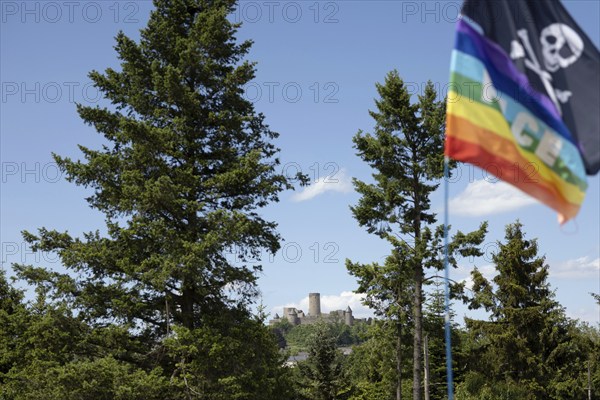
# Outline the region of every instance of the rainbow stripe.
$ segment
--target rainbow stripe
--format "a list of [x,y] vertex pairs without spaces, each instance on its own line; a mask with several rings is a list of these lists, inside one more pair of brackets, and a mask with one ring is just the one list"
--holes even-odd
[[452,55],[450,90],[448,94],[445,154],[457,160],[473,164],[522,190],[558,212],[561,223],[573,218],[577,213],[583,201],[587,187],[586,175],[580,153],[572,136],[549,98],[531,88],[527,77],[516,68],[508,55],[496,44],[485,37],[463,18],[458,24],[456,45]]

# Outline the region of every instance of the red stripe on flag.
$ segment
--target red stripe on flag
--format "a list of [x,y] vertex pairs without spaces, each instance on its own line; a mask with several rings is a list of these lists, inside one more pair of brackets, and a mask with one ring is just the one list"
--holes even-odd
[[454,136],[446,136],[445,154],[457,160],[470,163],[479,167],[537,199],[559,213],[559,222],[562,223],[576,216],[580,206],[567,201],[556,188],[540,178],[532,169],[526,168],[532,165],[528,161],[515,159],[509,160],[498,154],[492,154],[479,145],[458,138]]

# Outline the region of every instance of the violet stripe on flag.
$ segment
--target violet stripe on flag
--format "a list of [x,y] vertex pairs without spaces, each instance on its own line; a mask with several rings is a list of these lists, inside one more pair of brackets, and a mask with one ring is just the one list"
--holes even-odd
[[[563,122],[581,155],[587,175],[595,175],[600,169],[600,53],[595,45],[568,12],[560,0],[465,0],[461,12],[462,16],[474,22],[482,36],[501,50],[507,67],[518,71],[527,79],[526,83],[520,79],[522,87],[531,86],[534,90],[532,94],[542,96],[554,106],[556,114]],[[538,115],[542,120],[547,119]]]

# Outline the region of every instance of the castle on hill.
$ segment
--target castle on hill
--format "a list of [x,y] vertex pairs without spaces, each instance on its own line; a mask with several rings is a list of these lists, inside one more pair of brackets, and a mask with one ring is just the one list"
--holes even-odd
[[272,325],[286,320],[293,325],[312,324],[322,320],[330,322],[343,321],[346,325],[351,326],[357,321],[365,321],[367,320],[354,318],[351,308],[349,306],[344,310],[337,310],[327,314],[321,312],[320,293],[309,293],[309,307],[308,314],[306,314],[301,310],[291,307],[284,307],[282,316],[281,317],[276,313],[274,319],[270,320],[268,324]]

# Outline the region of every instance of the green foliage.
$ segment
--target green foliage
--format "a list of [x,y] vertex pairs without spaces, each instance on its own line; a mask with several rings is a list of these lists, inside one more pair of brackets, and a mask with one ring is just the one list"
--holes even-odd
[[329,324],[316,322],[308,350],[309,355],[307,360],[298,364],[300,380],[297,384],[299,389],[299,393],[305,398],[311,400],[339,400],[347,398],[349,391],[349,384],[346,377],[343,355],[337,348],[336,343],[336,336]]
[[343,346],[345,347],[360,344],[363,340],[365,333],[368,328],[368,324],[360,322],[355,322],[351,327],[341,322],[337,322],[339,323],[334,324],[332,328],[335,336],[337,337],[336,344],[339,346]]
[[290,398],[291,381],[287,369],[278,367],[284,364],[284,356],[279,352],[275,342],[275,337],[270,330],[265,327],[262,320],[250,318],[244,310],[225,310],[209,324],[190,330],[184,327],[175,327],[175,334],[165,342],[169,352],[177,362],[171,379],[173,384],[190,395],[204,396],[209,393],[210,399],[218,400],[283,399]]
[[0,268],[0,387],[3,387],[6,381],[5,375],[13,366],[22,361],[22,358],[27,355],[23,349],[24,343],[18,339],[22,337],[31,317],[23,302],[24,294],[23,292],[12,287],[6,279],[6,275],[4,270]]
[[[127,400],[158,400],[166,398],[169,393],[169,382],[160,369],[153,370],[148,373],[131,365],[116,361],[112,356],[91,361],[75,361],[62,365],[54,362],[34,361],[17,374],[9,374],[9,381],[1,398],[19,400]],[[173,395],[170,399],[183,398]]]
[[[283,336],[286,344],[292,353],[296,353],[300,351],[307,351],[312,341],[315,334],[320,328],[320,323],[314,324],[293,325],[285,319],[271,326],[272,330]],[[341,321],[327,323],[332,334],[335,339],[336,346],[340,347],[356,345],[362,342],[364,333],[369,325],[362,323],[356,323],[352,326],[347,325]]]
[[[508,387],[517,386],[526,391],[522,399],[582,399],[583,379],[593,342],[584,339],[575,323],[566,317],[563,309],[555,300],[547,280],[549,266],[545,264],[545,257],[538,257],[538,241],[526,239],[521,223],[517,222],[506,227],[505,243],[499,243],[499,250],[493,258],[498,273],[490,283],[478,270],[472,272],[474,297],[470,307],[484,308],[491,313],[489,321],[466,319],[466,325],[469,331],[471,353],[469,369],[486,377],[488,386],[502,383]],[[465,381],[467,392],[477,393],[478,388]]]
[[[429,379],[429,388],[430,398],[434,400],[443,399],[447,396],[447,379],[445,339],[445,296],[442,280],[437,280],[426,298],[424,316],[424,331],[427,334],[430,372]],[[463,345],[463,341],[461,329],[456,322],[451,322],[451,337],[453,360],[453,377],[455,382],[461,382],[463,372],[461,367],[464,363],[465,358],[462,349]],[[451,317],[454,321],[454,314],[451,309]]]
[[[445,119],[445,102],[439,100],[431,81],[413,104],[409,91],[395,70],[386,75],[385,83],[376,85],[380,97],[376,102],[377,111],[369,111],[375,122],[374,132],[369,134],[359,131],[353,139],[359,157],[375,170],[373,175],[374,184],[354,179],[355,189],[361,196],[357,205],[351,208],[354,218],[371,233],[389,241],[392,246],[392,253],[382,267],[378,264],[363,265],[347,260],[346,265],[350,273],[358,278],[359,287],[357,292],[366,294],[365,304],[374,308],[379,315],[395,321],[401,326],[408,323],[413,326],[413,399],[421,400],[423,320],[423,286],[426,282],[424,273],[427,269],[438,270],[443,269],[443,226],[434,226],[437,219],[435,213],[431,211],[431,195],[438,187],[443,176],[444,164],[443,148]],[[482,255],[478,247],[483,242],[487,229],[487,224],[483,223],[478,230],[467,234],[459,232],[455,234],[449,246],[451,265],[456,267],[455,255],[472,256]],[[400,358],[400,348],[395,357]]]
[[511,381],[501,382],[491,381],[485,374],[475,373],[472,372],[467,374],[463,382],[458,385],[456,390],[455,397],[456,400],[494,400],[535,399],[529,389],[520,384]]
[[368,164],[377,171],[373,176],[376,184],[370,184],[354,179],[355,188],[362,196],[357,205],[351,208],[354,215],[361,226],[365,226],[369,232],[393,241],[393,226],[397,224],[400,234],[414,234],[415,230],[420,231],[420,222],[433,223],[436,215],[428,212],[430,205],[429,195],[440,185],[431,181],[442,178],[443,172],[443,128],[445,116],[445,103],[436,100],[436,94],[432,83],[427,85],[424,95],[420,96],[417,104],[411,104],[410,94],[396,70],[387,75],[384,84],[376,84],[380,99],[376,101],[377,111],[369,111],[375,122],[374,134],[365,134],[360,130],[353,139],[359,156]]
[[[381,320],[375,320],[365,334],[365,340],[362,344],[353,347],[353,351],[348,357],[348,372],[354,387],[351,399],[389,399],[394,394],[397,381],[396,370],[396,360],[393,356],[396,352],[397,331],[395,325]],[[403,368],[408,371],[410,364],[410,357],[404,357]],[[410,332],[404,331],[405,338],[404,343],[409,343]],[[410,348],[405,344],[402,349],[404,354],[410,354]],[[410,388],[404,385],[405,390]]]
[[[275,253],[281,246],[275,223],[261,218],[261,208],[278,200],[279,192],[292,188],[289,178],[278,172],[278,149],[272,142],[278,136],[243,95],[244,85],[254,78],[254,64],[245,60],[251,41],[236,42],[237,24],[230,21],[235,0],[156,0],[147,27],[143,28],[138,42],[118,32],[115,48],[121,67],[88,75],[106,101],[98,106],[76,105],[81,119],[103,136],[103,146],[94,149],[81,145],[82,160],[53,155],[67,180],[90,190],[89,206],[105,215],[106,235],[93,230],[79,237],[42,227],[35,233],[22,233],[32,249],[56,253],[64,268],[60,271],[27,265],[13,265],[18,277],[36,288],[39,301],[28,309],[19,303],[21,294],[13,291],[3,298],[0,319],[7,323],[0,343],[10,354],[0,356],[1,379],[11,379],[11,385],[22,388],[21,398],[38,398],[42,390],[50,398],[165,398],[163,388],[168,385],[168,398],[285,400],[282,360],[270,331],[247,311],[257,295],[256,279],[262,265],[253,262],[265,251]],[[229,256],[234,248],[237,258]]]
[[36,301],[31,304],[22,303],[23,293],[11,287],[6,280],[3,271],[0,275],[0,400],[25,400],[42,399],[46,400],[113,399],[162,399],[166,395],[167,379],[161,376],[161,369],[157,368],[148,372],[131,364],[117,360],[110,355],[103,356],[107,351],[106,342],[118,337],[118,333],[109,329],[92,331],[80,318],[74,316],[64,304],[47,304],[44,295],[40,292]]
[[[92,71],[90,79],[110,103],[111,107],[77,105],[80,117],[104,136],[108,143],[97,151],[80,145],[85,161],[56,156],[55,160],[69,181],[93,189],[88,204],[106,215],[108,238],[91,231],[82,239],[52,230],[40,229],[37,235],[25,233],[24,237],[34,248],[57,252],[64,266],[83,278],[75,280],[67,276],[22,266],[17,267],[22,277],[35,284],[49,283],[56,297],[68,297],[76,308],[88,310],[95,317],[136,323],[149,334],[164,334],[167,330],[164,312],[167,303],[171,322],[193,328],[201,315],[220,303],[248,304],[255,294],[256,273],[262,265],[247,262],[251,258],[258,258],[262,250],[277,252],[280,238],[275,229],[276,224],[262,219],[257,210],[278,199],[278,193],[292,187],[287,178],[276,171],[278,149],[270,142],[278,136],[264,122],[264,116],[255,112],[253,104],[243,97],[243,85],[255,77],[253,64],[243,61],[251,42],[235,43],[236,25],[226,18],[233,11],[234,1],[158,0],[138,44],[120,32],[115,46],[121,65],[120,71],[109,68],[103,73]],[[236,248],[238,259],[230,260],[227,251]]]
[[389,400],[390,398],[389,393],[391,389],[381,382],[376,382],[374,383],[366,381],[361,381],[356,384],[353,393],[349,400]]
[[295,326],[290,329],[286,335],[286,340],[289,347],[292,351],[307,351],[315,332],[317,326],[313,324],[309,325],[301,325]]

